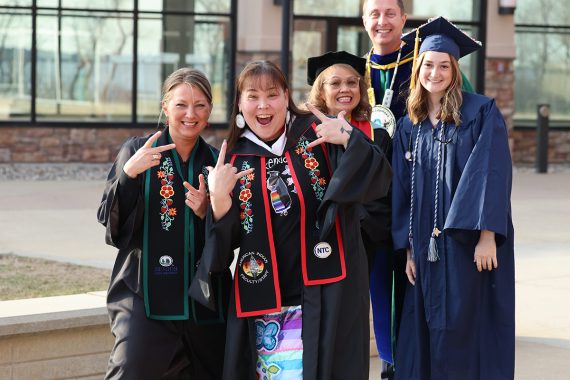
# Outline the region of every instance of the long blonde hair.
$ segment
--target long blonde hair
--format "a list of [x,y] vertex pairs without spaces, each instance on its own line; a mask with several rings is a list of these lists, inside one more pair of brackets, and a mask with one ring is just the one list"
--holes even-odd
[[371,107],[368,101],[367,88],[364,79],[352,66],[342,63],[338,63],[328,67],[319,74],[315,80],[308,96],[308,103],[312,104],[322,112],[326,114],[330,112],[326,104],[323,87],[326,76],[337,67],[341,67],[349,71],[355,76],[360,78],[359,83],[360,102],[359,102],[352,111],[351,116],[360,121],[370,119],[371,111]]
[[[453,123],[459,127],[461,121],[460,109],[463,99],[461,90],[462,88],[462,77],[458,62],[453,56],[449,55],[451,64],[452,74],[452,80],[441,101],[441,108],[437,118],[448,123]],[[419,83],[419,74],[426,52],[418,56],[418,60],[412,72],[412,78],[415,78],[415,87],[411,89],[407,101],[407,109],[408,115],[413,124],[417,124],[429,117],[428,100],[428,94],[426,89]]]

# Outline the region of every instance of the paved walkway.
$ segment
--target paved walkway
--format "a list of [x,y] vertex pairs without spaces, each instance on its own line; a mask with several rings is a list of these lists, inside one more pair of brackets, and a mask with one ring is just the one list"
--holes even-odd
[[[516,380],[543,379],[547,380],[568,379],[570,372],[570,306],[568,295],[570,287],[570,169],[547,174],[536,174],[528,170],[515,170],[512,198],[516,248],[516,279],[517,301],[516,318],[517,349]],[[103,181],[11,181],[1,180],[0,185],[0,253],[13,253],[111,269],[116,250],[104,244],[104,228],[97,223],[96,215],[104,185]],[[379,379],[378,362],[374,360],[371,379]]]

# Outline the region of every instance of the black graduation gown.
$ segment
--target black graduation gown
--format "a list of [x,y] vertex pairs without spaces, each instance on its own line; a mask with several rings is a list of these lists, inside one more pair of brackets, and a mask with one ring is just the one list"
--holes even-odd
[[[340,146],[326,144],[333,174],[319,209],[319,223],[323,232],[321,236],[334,229],[335,214],[339,216],[346,263],[346,277],[340,281],[323,285],[303,286],[301,296],[303,312],[303,379],[369,379],[369,305],[367,263],[360,231],[360,203],[383,197],[390,186],[390,167],[382,152],[359,131],[355,129],[350,138],[346,151]],[[232,209],[219,221],[212,223],[210,212],[208,216],[206,242],[202,260],[196,278],[191,287],[191,296],[206,304],[212,299],[205,296],[204,289],[210,281],[209,274],[224,270],[231,261],[234,249],[240,245],[240,223],[238,202],[234,201]],[[255,379],[255,369],[257,356],[254,317],[240,318],[236,317],[235,285],[230,300],[224,369],[224,379]],[[317,120],[312,117],[298,117],[292,125],[284,151],[294,154],[296,140],[309,129],[312,122]],[[260,156],[277,157],[245,138],[241,138],[234,150],[243,153],[249,150],[252,160]],[[285,277],[281,281],[299,281]],[[297,255],[299,251],[290,253]]]
[[[177,363],[184,367],[186,358],[174,357],[176,351],[186,351],[192,362],[188,364],[192,367],[189,375],[193,378],[213,379],[220,378],[219,361],[223,359],[223,350],[225,339],[225,322],[198,326],[193,319],[191,308],[190,318],[186,320],[159,320],[147,318],[144,305],[143,266],[142,259],[145,203],[144,198],[144,186],[147,172],[142,173],[135,179],[130,179],[123,171],[123,167],[130,157],[147,141],[150,136],[132,138],[126,141],[120,150],[108,176],[106,186],[98,212],[98,221],[106,227],[106,243],[119,249],[112,273],[107,296],[107,305],[111,322],[112,331],[116,341],[109,363],[108,378],[159,378],[172,364]],[[196,224],[195,243],[197,259],[199,259],[204,242],[204,222],[195,217]],[[212,155],[210,147],[201,137],[196,146],[196,163],[201,159],[200,155]],[[230,275],[229,270],[225,275],[227,289],[223,298],[227,303]],[[196,306],[211,314],[213,314],[198,303]],[[184,215],[180,206],[178,215]],[[202,168],[196,168],[199,174]]]
[[[454,124],[447,125],[444,141],[449,141],[441,156],[438,211],[439,229],[443,231],[437,240],[439,261],[427,262],[428,247],[434,221],[434,204],[438,142],[434,140],[431,124],[425,120],[419,138],[415,176],[413,223],[413,245],[417,276],[415,286],[408,285],[398,341],[396,379],[451,379],[480,379],[491,380],[514,379],[514,267],[513,230],[510,199],[512,178],[512,169],[505,123],[494,101],[481,95],[463,93],[462,124],[456,129]],[[406,117],[399,123],[394,142],[393,167],[393,235],[395,248],[404,249],[409,246],[408,239],[412,165],[403,156],[415,144],[418,128]],[[491,271],[478,272],[474,261],[474,252],[481,230],[495,231],[496,236],[498,268]],[[439,139],[440,124],[435,131]]]

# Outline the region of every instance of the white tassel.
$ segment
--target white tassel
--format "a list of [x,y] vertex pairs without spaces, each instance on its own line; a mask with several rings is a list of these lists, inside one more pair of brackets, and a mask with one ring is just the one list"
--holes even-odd
[[428,256],[427,260],[430,262],[435,262],[439,260],[437,245],[436,239],[440,232],[437,228],[434,228],[434,231],[431,236],[429,245]]

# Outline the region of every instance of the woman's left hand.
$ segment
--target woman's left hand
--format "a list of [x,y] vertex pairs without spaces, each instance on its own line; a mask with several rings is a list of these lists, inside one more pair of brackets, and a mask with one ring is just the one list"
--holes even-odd
[[310,111],[322,122],[316,127],[315,131],[317,135],[317,139],[307,145],[308,149],[323,143],[329,143],[338,145],[342,145],[346,149],[351,133],[353,132],[353,128],[345,119],[346,111],[340,111],[336,118],[330,118],[324,114],[311,104],[307,103],[306,105],[309,111]]
[[477,266],[477,270],[480,272],[485,269],[490,271],[494,268],[498,267],[496,252],[495,234],[493,231],[483,230],[481,233],[479,240],[475,248],[474,261]]
[[205,179],[203,174],[199,174],[199,188],[195,189],[191,184],[185,181],[183,183],[184,187],[188,190],[186,193],[186,205],[192,209],[195,215],[202,219],[205,217],[208,205],[208,198],[207,196]]

